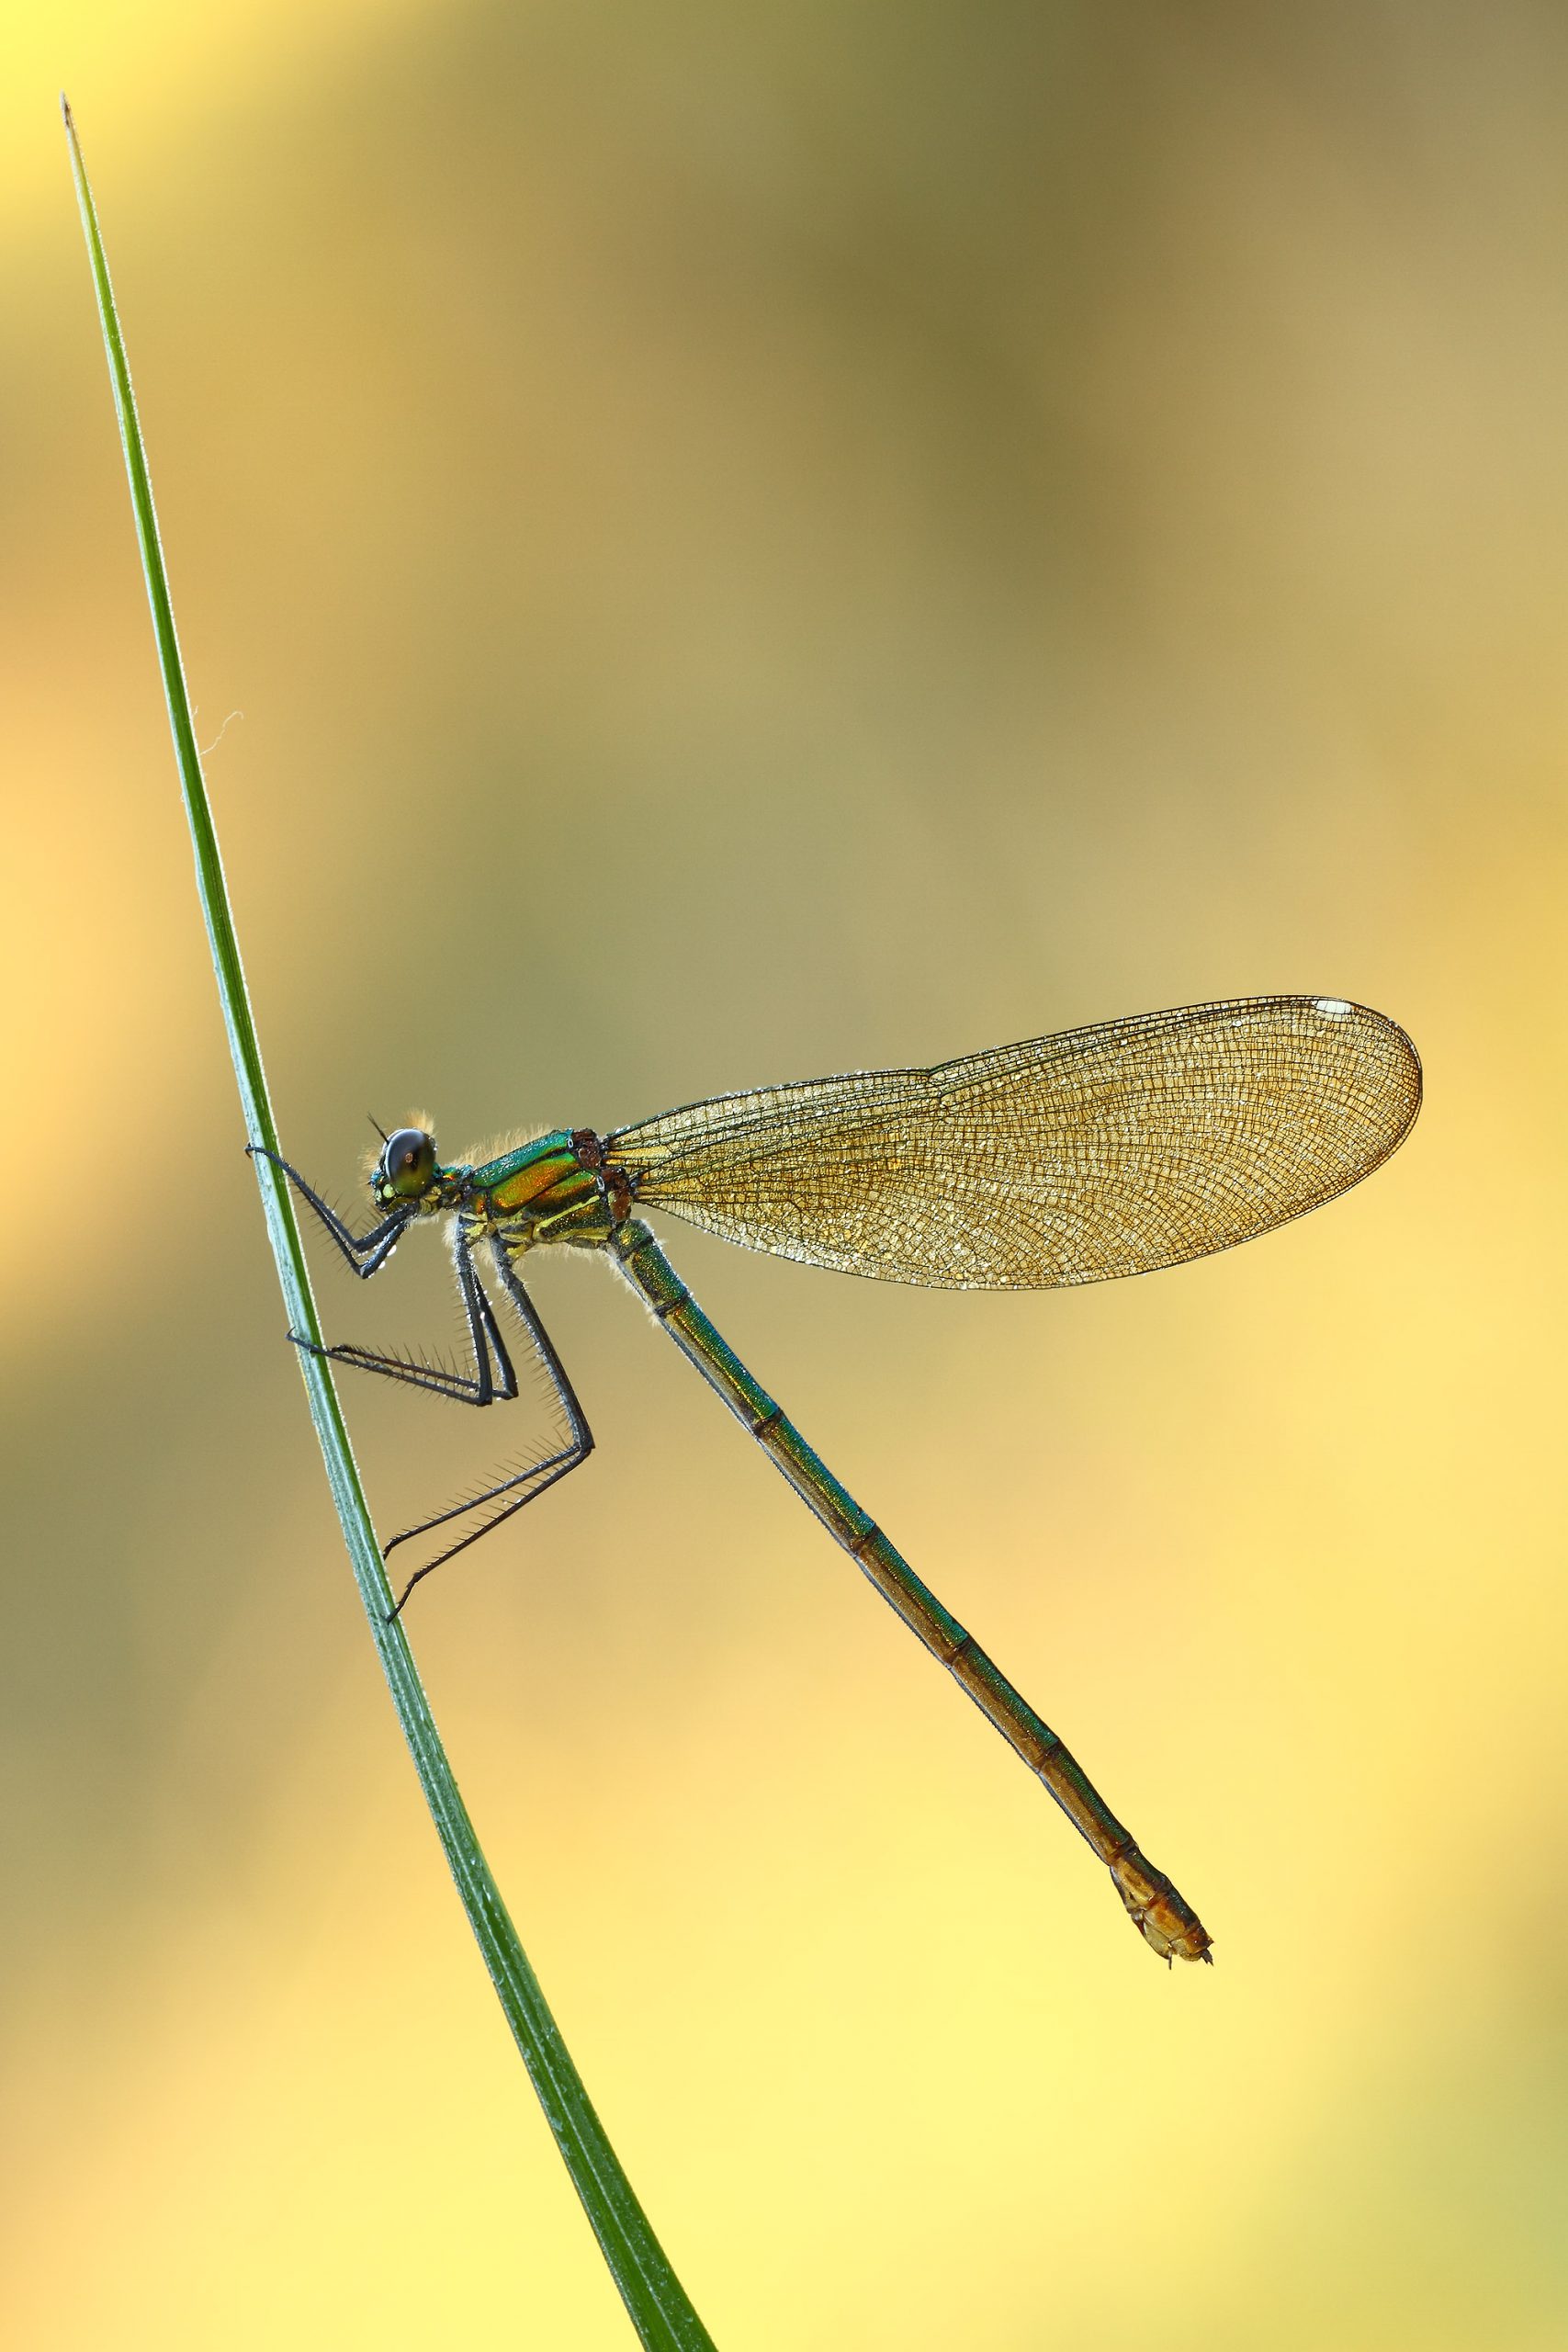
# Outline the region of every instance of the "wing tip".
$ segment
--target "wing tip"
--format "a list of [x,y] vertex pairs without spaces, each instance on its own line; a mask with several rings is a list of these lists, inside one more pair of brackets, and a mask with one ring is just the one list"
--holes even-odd
[[1376,1008],[1349,1000],[1316,997],[1305,1001],[1330,1023],[1351,1019],[1363,1033],[1371,1032],[1379,1042],[1385,1068],[1379,1094],[1397,1093],[1404,1096],[1383,1148],[1371,1166],[1381,1165],[1409,1136],[1424,1102],[1425,1076],[1421,1057],[1412,1038],[1400,1023]]

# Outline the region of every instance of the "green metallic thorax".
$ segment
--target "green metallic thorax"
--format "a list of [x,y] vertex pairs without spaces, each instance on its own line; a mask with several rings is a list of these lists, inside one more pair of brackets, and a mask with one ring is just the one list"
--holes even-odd
[[510,1256],[548,1242],[603,1248],[611,1237],[611,1219],[600,1181],[578,1158],[569,1131],[558,1130],[535,1139],[497,1159],[472,1169],[442,1170],[443,1177],[460,1181],[463,1193],[460,1213],[466,1236],[473,1242],[487,1234],[499,1234]]

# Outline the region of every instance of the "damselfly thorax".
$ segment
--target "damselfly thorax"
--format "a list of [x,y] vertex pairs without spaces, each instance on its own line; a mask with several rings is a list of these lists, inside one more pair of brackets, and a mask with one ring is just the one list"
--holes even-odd
[[630,1204],[624,1183],[615,1187],[615,1199],[599,1164],[602,1146],[591,1130],[555,1130],[476,1165],[463,1165],[437,1171],[457,1199],[461,1230],[471,1246],[496,1236],[514,1261],[536,1247],[554,1244],[602,1249],[610,1243],[619,1201],[622,1215]]

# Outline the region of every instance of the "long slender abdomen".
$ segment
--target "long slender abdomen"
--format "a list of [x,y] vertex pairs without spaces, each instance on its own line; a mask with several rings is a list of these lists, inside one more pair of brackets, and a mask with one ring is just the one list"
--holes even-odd
[[646,1223],[633,1218],[617,1228],[612,1244],[622,1269],[677,1345],[770,1455],[793,1487],[932,1655],[939,1658],[1049,1791],[1111,1872],[1122,1900],[1143,1937],[1162,1958],[1208,1959],[1211,1938],[1172,1882],[1150,1864],[1065,1746],[923,1581],[810,1447],[777,1404],[734,1353],[680,1280]]

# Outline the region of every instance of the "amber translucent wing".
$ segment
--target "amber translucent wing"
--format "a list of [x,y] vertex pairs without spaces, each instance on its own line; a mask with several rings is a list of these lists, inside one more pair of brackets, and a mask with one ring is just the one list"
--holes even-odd
[[609,1162],[627,1173],[636,1198],[751,1248],[864,1276],[940,1287],[1032,1288],[1080,1283],[1148,1272],[1238,1244],[1322,1205],[1369,1174],[1404,1140],[1420,1107],[1421,1065],[1404,1032],[1379,1012],[1337,1000],[1282,995],[1206,1004],[1119,1020],[976,1054],[928,1069],[856,1073],[713,1099],[665,1114],[607,1137]]

